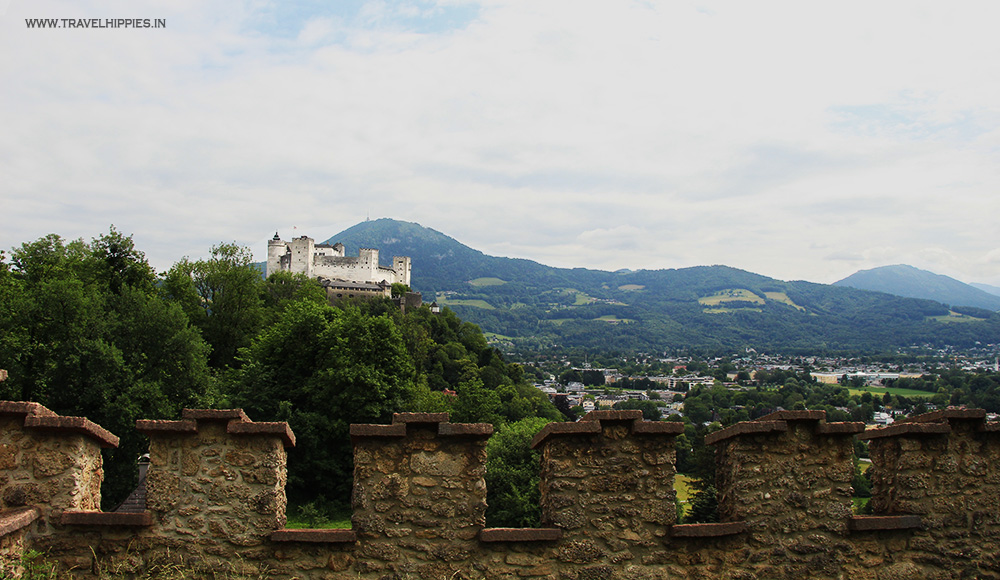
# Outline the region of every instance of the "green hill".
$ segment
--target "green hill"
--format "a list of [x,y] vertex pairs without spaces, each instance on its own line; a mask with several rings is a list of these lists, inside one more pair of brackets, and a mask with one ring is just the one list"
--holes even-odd
[[412,287],[423,293],[427,301],[436,299],[486,331],[507,337],[516,345],[533,350],[552,347],[631,351],[658,351],[685,348],[725,351],[750,347],[777,352],[879,352],[921,344],[965,346],[999,342],[1000,315],[976,309],[964,324],[948,324],[955,317],[948,307],[936,301],[799,281],[787,282],[722,265],[677,269],[606,272],[598,270],[553,268],[528,260],[489,256],[439,232],[416,224],[386,218],[359,224],[329,238],[328,243],[342,242],[351,256],[361,247],[377,247],[386,265],[395,254],[412,257]]
[[859,271],[844,279],[834,283],[835,286],[844,286],[861,289],[884,292],[899,296],[930,299],[954,306],[968,306],[995,311],[1000,310],[1000,297],[955,279],[906,265],[894,265]]

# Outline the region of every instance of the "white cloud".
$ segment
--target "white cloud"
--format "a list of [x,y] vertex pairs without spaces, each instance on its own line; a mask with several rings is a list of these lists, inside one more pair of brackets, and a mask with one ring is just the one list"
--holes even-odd
[[[1000,40],[992,30],[1000,5],[977,3],[889,2],[885,3],[717,2],[708,10],[696,3],[584,3],[564,1],[368,2],[353,13],[338,5],[325,11],[269,2],[66,2],[14,2],[0,21],[0,165],[4,249],[55,230],[67,237],[95,236],[114,224],[135,237],[159,269],[222,240],[253,244],[259,254],[274,230],[291,228],[322,239],[370,215],[421,222],[488,253],[525,257],[554,265],[604,268],[673,267],[722,263],[777,277],[832,282],[858,269],[902,261],[972,281],[1000,284],[1000,266],[987,257],[1000,246],[996,227],[1000,122]],[[24,18],[103,18],[124,14],[168,20],[165,30],[28,30]]]

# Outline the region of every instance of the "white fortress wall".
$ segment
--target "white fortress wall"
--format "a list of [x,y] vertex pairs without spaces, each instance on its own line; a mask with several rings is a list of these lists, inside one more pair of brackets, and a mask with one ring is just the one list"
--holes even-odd
[[266,277],[277,271],[286,271],[304,274],[309,277],[319,277],[339,279],[348,281],[377,283],[381,282],[410,284],[411,261],[409,257],[393,257],[393,267],[379,266],[379,249],[360,248],[358,257],[344,257],[345,250],[343,244],[338,243],[332,246],[327,244],[316,244],[312,238],[302,236],[287,242],[280,239],[277,233],[268,243],[268,259],[266,267]]

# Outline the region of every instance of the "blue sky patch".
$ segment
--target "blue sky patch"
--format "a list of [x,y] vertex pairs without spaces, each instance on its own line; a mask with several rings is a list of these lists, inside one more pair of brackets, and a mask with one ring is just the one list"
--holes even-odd
[[262,5],[254,11],[249,24],[252,29],[258,33],[281,38],[295,38],[309,21],[315,19],[329,19],[349,29],[388,29],[421,34],[439,34],[464,28],[479,16],[479,5],[472,3],[451,3],[443,4],[430,0],[339,0],[335,2],[311,0],[293,2],[272,2]]

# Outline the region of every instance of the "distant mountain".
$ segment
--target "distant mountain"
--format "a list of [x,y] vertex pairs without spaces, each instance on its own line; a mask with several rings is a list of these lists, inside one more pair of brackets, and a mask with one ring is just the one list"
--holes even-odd
[[548,267],[530,260],[490,256],[473,249],[442,233],[415,223],[383,218],[360,223],[329,238],[324,243],[333,244],[339,242],[344,244],[346,256],[357,255],[359,248],[379,248],[380,263],[391,267],[393,256],[410,256],[412,265],[411,286],[425,294],[467,288],[470,280],[493,277],[508,281],[523,280],[537,284],[552,285],[569,284],[574,277],[568,277],[566,273],[592,272],[599,276],[608,273],[580,269],[571,270]]
[[843,286],[866,290],[884,292],[898,296],[929,299],[953,306],[970,306],[995,311],[1000,310],[1000,297],[947,276],[937,274],[906,265],[894,265],[860,271],[844,279],[834,283],[835,286]]
[[457,312],[463,319],[477,324],[497,340],[528,350],[579,348],[604,351],[651,352],[687,349],[708,352],[730,352],[748,347],[786,353],[883,352],[914,345],[970,346],[997,342],[1000,335],[1000,314],[979,309],[953,313],[941,302],[800,281],[785,282],[726,266],[703,266],[679,269],[606,272],[601,270],[553,268],[528,260],[489,256],[439,232],[410,222],[381,219],[360,223],[324,241],[344,244],[347,255],[356,255],[360,247],[378,248],[383,264],[390,265],[392,256],[411,256],[413,289],[423,293],[425,301],[435,300]]
[[970,283],[970,285],[976,288],[993,295],[1000,296],[1000,287],[979,283]]

